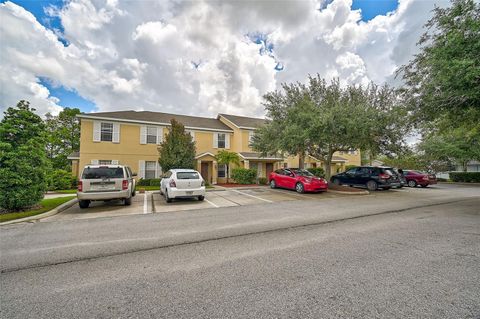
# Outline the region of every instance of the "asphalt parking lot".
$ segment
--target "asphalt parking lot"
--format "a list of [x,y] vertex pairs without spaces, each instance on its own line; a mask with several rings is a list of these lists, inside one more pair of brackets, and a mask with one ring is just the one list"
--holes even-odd
[[275,202],[305,200],[320,200],[335,197],[343,197],[348,195],[329,193],[311,193],[299,194],[293,191],[280,189],[270,189],[266,187],[259,188],[215,190],[207,191],[204,202],[194,199],[179,199],[175,200],[171,203],[166,203],[165,199],[158,191],[154,192],[148,192],[144,194],[137,194],[133,199],[131,206],[124,206],[122,201],[92,202],[88,209],[81,209],[75,205],[56,215],[40,220],[47,221],[109,217],[140,214],[164,213],[185,211],[189,210],[210,209],[214,208],[266,204]]

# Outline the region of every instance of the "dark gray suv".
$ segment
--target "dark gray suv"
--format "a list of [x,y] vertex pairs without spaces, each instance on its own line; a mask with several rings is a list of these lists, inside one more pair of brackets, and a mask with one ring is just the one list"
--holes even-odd
[[399,178],[392,168],[388,167],[359,166],[350,169],[345,172],[335,175],[331,177],[331,182],[337,185],[344,185],[365,187],[369,190],[373,191],[379,189],[379,188],[387,190],[393,187],[400,187],[401,185]]

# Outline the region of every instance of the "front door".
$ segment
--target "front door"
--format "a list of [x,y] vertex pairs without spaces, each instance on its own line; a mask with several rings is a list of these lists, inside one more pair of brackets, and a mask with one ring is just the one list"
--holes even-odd
[[202,162],[201,165],[201,174],[204,180],[208,182],[212,182],[208,179],[209,163]]
[[266,177],[268,178],[270,174],[273,170],[273,163],[266,163]]

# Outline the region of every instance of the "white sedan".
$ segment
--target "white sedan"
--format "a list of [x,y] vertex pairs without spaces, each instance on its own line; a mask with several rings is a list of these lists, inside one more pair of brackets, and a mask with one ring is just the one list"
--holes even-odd
[[197,197],[199,201],[203,201],[205,197],[205,182],[198,171],[191,169],[171,169],[164,174],[160,183],[160,192],[164,195],[166,202],[170,202],[176,198],[190,198]]

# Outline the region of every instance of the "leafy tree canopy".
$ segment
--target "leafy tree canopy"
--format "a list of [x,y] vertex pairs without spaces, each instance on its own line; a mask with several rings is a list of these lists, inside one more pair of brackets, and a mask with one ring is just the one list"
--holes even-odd
[[227,165],[227,169],[226,173],[227,179],[227,183],[229,182],[229,178],[230,164],[234,164],[239,165],[240,163],[240,159],[239,155],[235,152],[231,152],[226,150],[221,150],[217,153],[216,157],[217,163],[221,165]]
[[191,135],[185,131],[184,125],[172,118],[169,132],[166,136],[164,140],[159,147],[159,163],[163,171],[167,171],[170,169],[180,168],[189,169],[195,169],[195,163],[196,147]]

